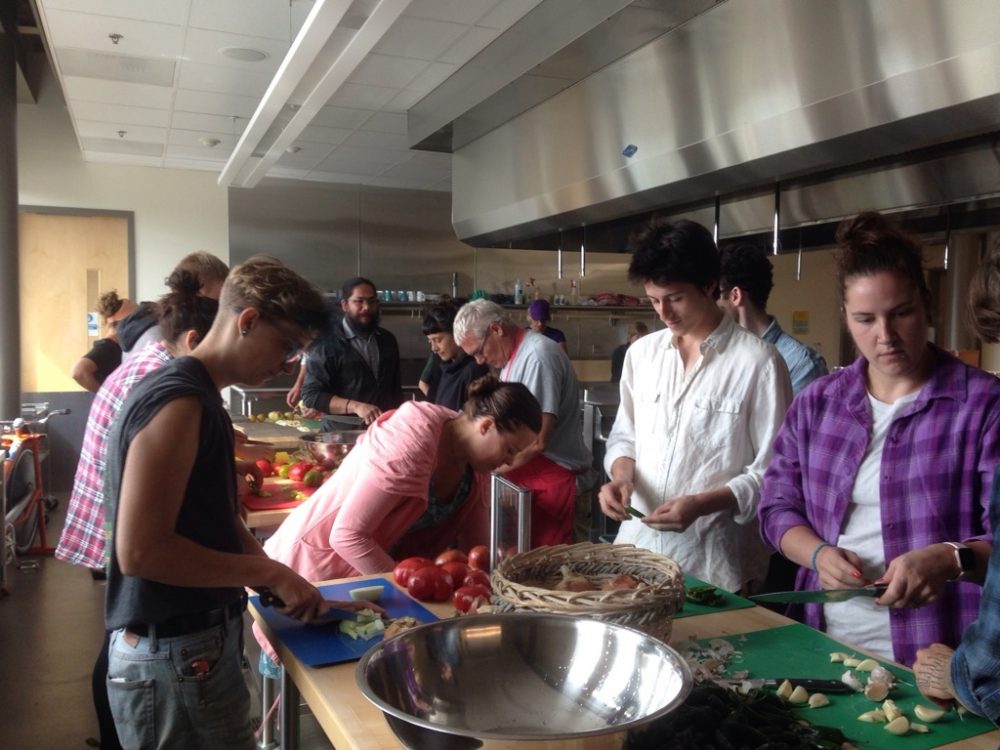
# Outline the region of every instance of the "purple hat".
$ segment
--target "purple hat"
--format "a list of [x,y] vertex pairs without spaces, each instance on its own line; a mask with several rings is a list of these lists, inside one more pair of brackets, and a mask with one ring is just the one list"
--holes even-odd
[[541,299],[536,299],[530,303],[528,310],[530,319],[537,321],[547,321],[551,319],[549,303],[545,300]]

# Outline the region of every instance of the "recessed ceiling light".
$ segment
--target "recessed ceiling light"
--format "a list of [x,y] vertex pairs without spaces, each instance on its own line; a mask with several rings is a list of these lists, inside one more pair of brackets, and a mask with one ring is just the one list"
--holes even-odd
[[286,153],[293,154],[297,153],[302,150],[301,146],[293,145],[286,148]]
[[213,148],[221,143],[220,139],[208,136],[203,137],[199,138],[199,143],[206,147]]
[[257,49],[237,47],[226,47],[220,49],[220,53],[224,56],[235,60],[247,62],[258,62],[268,58],[268,53]]

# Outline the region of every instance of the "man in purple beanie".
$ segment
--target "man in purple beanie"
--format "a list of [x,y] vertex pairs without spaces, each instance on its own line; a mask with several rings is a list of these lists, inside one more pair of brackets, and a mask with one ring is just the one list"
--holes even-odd
[[546,325],[551,320],[550,305],[545,299],[536,299],[530,303],[528,310],[529,324],[528,329],[544,335],[559,344],[565,353],[567,349],[566,336],[561,330]]

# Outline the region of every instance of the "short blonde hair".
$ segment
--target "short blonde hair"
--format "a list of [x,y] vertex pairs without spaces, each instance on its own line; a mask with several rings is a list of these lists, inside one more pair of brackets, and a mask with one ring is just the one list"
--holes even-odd
[[231,269],[223,286],[219,304],[220,311],[231,311],[237,314],[248,308],[256,308],[264,319],[272,321],[281,320],[291,322],[307,332],[320,333],[327,327],[327,305],[324,295],[309,282],[276,259],[265,256],[255,256]]

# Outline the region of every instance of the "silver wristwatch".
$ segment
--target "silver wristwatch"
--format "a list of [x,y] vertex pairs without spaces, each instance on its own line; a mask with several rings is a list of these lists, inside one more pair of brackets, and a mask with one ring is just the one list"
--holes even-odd
[[943,543],[953,548],[960,571],[960,574],[948,580],[966,580],[970,575],[976,571],[977,563],[974,551],[966,545],[961,543],[948,541]]

